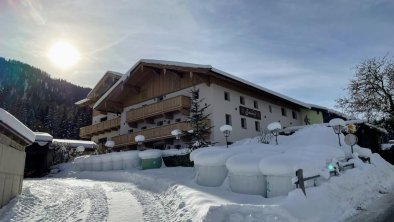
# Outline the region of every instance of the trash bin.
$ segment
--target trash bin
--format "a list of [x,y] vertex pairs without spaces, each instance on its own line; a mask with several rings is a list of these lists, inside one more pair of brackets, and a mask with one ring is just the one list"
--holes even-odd
[[138,156],[141,160],[140,164],[142,170],[148,169],[152,169],[161,168],[162,164],[161,152],[160,150],[156,150],[150,149],[152,150],[146,150],[138,153]]

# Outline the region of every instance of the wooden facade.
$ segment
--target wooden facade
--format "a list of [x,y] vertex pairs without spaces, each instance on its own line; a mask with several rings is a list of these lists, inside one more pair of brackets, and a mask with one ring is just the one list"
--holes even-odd
[[189,123],[181,122],[183,123],[176,123],[159,127],[142,130],[140,131],[114,137],[112,139],[115,143],[115,147],[123,147],[129,145],[134,145],[138,144],[135,141],[135,136],[140,135],[144,135],[145,137],[145,142],[149,142],[155,140],[159,140],[171,138],[175,138],[173,137],[175,136],[171,135],[171,131],[178,129],[184,131],[191,129],[191,127]]
[[84,127],[80,128],[80,137],[83,138],[90,138],[94,135],[97,135],[102,133],[109,132],[114,130],[118,130],[120,127],[120,118],[114,118],[116,119],[107,120],[99,123]]
[[148,105],[135,109],[129,110],[126,114],[126,122],[132,125],[137,123],[141,121],[146,121],[146,120],[164,116],[168,119],[172,119],[173,113],[180,112],[188,116],[188,110],[191,105],[191,98],[184,96],[178,96],[169,99],[163,100],[163,101]]

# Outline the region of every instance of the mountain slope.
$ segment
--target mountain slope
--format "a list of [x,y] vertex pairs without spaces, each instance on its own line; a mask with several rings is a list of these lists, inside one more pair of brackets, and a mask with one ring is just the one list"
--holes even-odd
[[58,79],[53,79],[46,73],[39,69],[23,63],[13,60],[7,60],[0,57],[0,107],[6,110],[12,114],[34,131],[41,131],[50,133],[56,138],[79,139],[79,128],[91,124],[91,113],[89,109],[77,107],[74,102],[84,98],[91,89],[74,85],[64,80]]

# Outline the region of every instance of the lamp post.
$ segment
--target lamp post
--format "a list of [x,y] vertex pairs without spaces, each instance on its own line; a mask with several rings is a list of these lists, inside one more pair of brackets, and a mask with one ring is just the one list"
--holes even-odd
[[226,146],[228,149],[228,138],[232,130],[232,126],[228,125],[224,125],[220,127],[220,131],[224,134],[226,141]]
[[107,142],[106,140],[105,146],[109,152],[112,152],[113,146],[114,148],[115,142],[114,141],[108,140]]
[[278,145],[278,139],[277,139],[279,132],[282,128],[281,124],[278,122],[272,122],[274,123],[270,123],[267,127],[268,130],[275,136],[276,140],[276,145]]
[[340,136],[342,128],[345,127],[345,123],[343,119],[337,118],[333,118],[335,119],[330,120],[329,124],[333,129],[335,133],[336,135],[337,133],[339,144],[340,147],[341,145]]
[[138,146],[138,150],[141,150],[141,146],[145,140],[145,137],[142,135],[138,135],[136,136],[135,137],[135,141],[137,142]]
[[179,141],[182,133],[179,129],[176,129],[171,131],[171,135],[175,136],[176,142],[177,140],[177,145],[179,145]]

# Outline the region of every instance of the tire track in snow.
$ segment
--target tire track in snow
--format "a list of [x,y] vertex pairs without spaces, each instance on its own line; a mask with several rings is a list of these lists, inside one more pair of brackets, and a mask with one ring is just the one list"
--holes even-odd
[[48,180],[25,181],[23,191],[18,199],[14,199],[10,204],[0,211],[0,221],[52,221],[56,222],[61,221],[105,221],[108,215],[108,210],[106,197],[103,189],[98,186],[89,187],[87,186],[71,186],[58,180],[46,179]]
[[185,203],[182,199],[180,195],[176,192],[175,187],[172,187],[168,190],[162,193],[157,193],[146,190],[139,189],[134,185],[130,184],[127,187],[123,186],[119,186],[119,184],[111,184],[115,191],[123,191],[127,190],[129,192],[137,199],[141,206],[143,211],[143,220],[148,222],[167,221],[192,221],[191,216],[187,208]]

